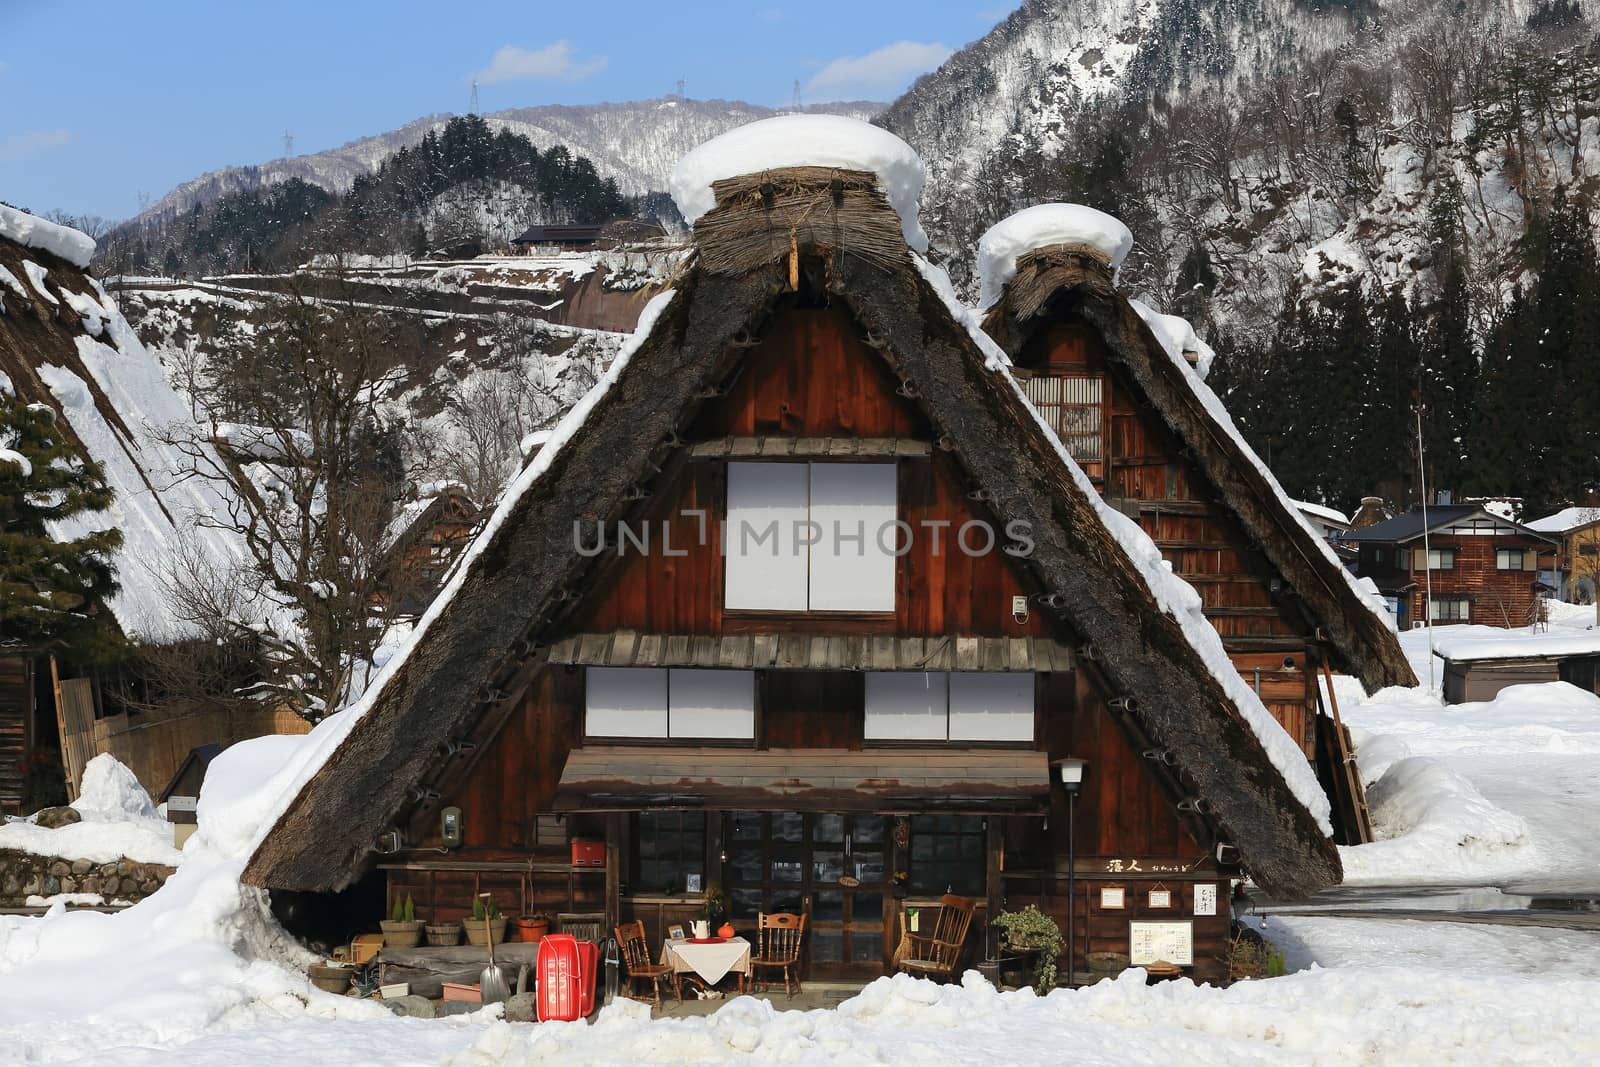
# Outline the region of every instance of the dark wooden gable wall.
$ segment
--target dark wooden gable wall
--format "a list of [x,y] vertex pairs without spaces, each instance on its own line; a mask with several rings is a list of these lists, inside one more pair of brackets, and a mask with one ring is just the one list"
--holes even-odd
[[1288,732],[1310,753],[1317,650],[1311,644],[1316,629],[1297,605],[1274,595],[1276,571],[1263,552],[1255,547],[1201,468],[1184,454],[1183,444],[1119,374],[1098,333],[1086,323],[1059,318],[1038,328],[1019,353],[1018,365],[1034,372],[1098,375],[1105,381],[1105,465],[1096,481],[1105,497],[1137,516],[1141,526],[1159,546],[1165,559],[1200,595],[1208,619],[1217,630],[1241,674]]
[[[647,503],[639,521],[655,539],[647,556],[628,546],[625,556],[608,551],[596,560],[594,584],[571,618],[570,631],[586,633],[631,629],[644,633],[714,635],[749,632],[818,632],[893,633],[901,635],[1040,636],[1047,632],[1037,611],[1021,624],[1012,617],[1012,597],[1026,593],[1009,558],[998,550],[972,557],[954,544],[963,523],[980,518],[1001,534],[1001,527],[972,500],[957,465],[934,445],[931,457],[899,460],[900,518],[914,530],[912,549],[898,562],[895,618],[831,619],[816,615],[774,616],[723,612],[723,571],[717,521],[725,512],[726,464],[712,460],[684,460],[659,496]],[[931,429],[913,401],[896,394],[894,379],[842,309],[789,305],[772,316],[727,396],[708,401],[689,433],[692,440],[758,436],[896,438],[930,441]],[[669,557],[660,550],[661,523],[669,524],[672,549],[689,554]],[[938,545],[924,521],[943,521]],[[706,542],[701,544],[699,510],[706,514]],[[978,546],[981,536],[974,530],[968,543]]]

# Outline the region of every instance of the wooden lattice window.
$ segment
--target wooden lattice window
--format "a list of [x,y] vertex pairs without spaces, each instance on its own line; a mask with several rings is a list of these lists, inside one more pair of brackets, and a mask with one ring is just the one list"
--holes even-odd
[[1025,392],[1046,422],[1056,433],[1072,457],[1079,462],[1100,462],[1103,458],[1103,380],[1098,376],[1035,375],[1025,382]]

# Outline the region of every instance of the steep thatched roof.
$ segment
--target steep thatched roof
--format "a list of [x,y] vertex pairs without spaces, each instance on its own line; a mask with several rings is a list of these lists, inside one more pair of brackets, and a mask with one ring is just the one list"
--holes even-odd
[[[1139,731],[1172,753],[1184,793],[1204,798],[1204,817],[1217,837],[1234,845],[1256,880],[1271,892],[1294,896],[1317,891],[1341,877],[1336,850],[1278,770],[1241,709],[1177,619],[1162,610],[1145,578],[1111,530],[1092,491],[1078,482],[1008,374],[995,368],[904,249],[891,263],[854,254],[851,241],[786,240],[801,228],[786,227],[781,251],[739,272],[716,273],[694,260],[680,277],[672,300],[541,476],[501,506],[447,598],[345,739],[290,803],[248,864],[243,879],[259,886],[327,892],[348,885],[370,860],[372,845],[408,803],[408,793],[450,745],[515,698],[519,665],[564,633],[562,618],[584,580],[585,564],[572,543],[574,522],[615,521],[654,483],[701,403],[735,372],[754,337],[797,273],[817,282],[851,313],[975,485],[984,488],[999,519],[1030,523],[1036,547],[1028,565],[1063,638],[1087,641],[1106,688],[1123,697]],[[701,234],[717,232],[719,206],[695,227],[701,255],[727,263],[728,249],[707,248]],[[746,227],[728,226],[744,247],[752,247]]]
[[1369,692],[1388,686],[1413,686],[1418,683],[1391,629],[1372,611],[1324,544],[1300,519],[1282,491],[1237,436],[1210,411],[1183,368],[1176,365],[1127,298],[1117,291],[1104,261],[1068,246],[1052,246],[1019,257],[1017,273],[985,319],[984,330],[1015,358],[1035,328],[1053,319],[1081,319],[1100,332],[1112,360],[1122,368],[1145,402],[1185,446],[1245,530],[1302,601],[1332,647],[1342,669],[1360,679]]

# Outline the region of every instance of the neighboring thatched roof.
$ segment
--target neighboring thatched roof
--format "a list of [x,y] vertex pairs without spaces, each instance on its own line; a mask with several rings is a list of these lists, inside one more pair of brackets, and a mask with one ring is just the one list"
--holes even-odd
[[984,329],[1015,359],[1036,327],[1051,319],[1080,319],[1098,330],[1113,361],[1124,368],[1141,397],[1183,444],[1247,533],[1298,596],[1331,645],[1340,668],[1358,678],[1368,690],[1418,684],[1392,630],[1369,607],[1325,545],[1298,517],[1279,486],[1259,466],[1244,444],[1211,414],[1183,371],[1167,354],[1133,306],[1115,287],[1103,260],[1069,246],[1051,246],[1020,257],[1015,277],[985,318]]
[[[370,861],[373,843],[404,809],[414,786],[446,760],[445,749],[515,700],[530,652],[560,637],[588,565],[572,544],[574,523],[612,522],[640,506],[641,492],[660,485],[700,404],[735,373],[766,318],[781,300],[795,271],[783,256],[737,274],[718,274],[691,260],[652,328],[544,471],[521,495],[502,502],[451,593],[345,738],[290,803],[244,870],[250,885],[325,892],[349,885]],[[1304,896],[1340,879],[1338,852],[1274,764],[1241,710],[1178,620],[1162,611],[1144,577],[1107,525],[1093,493],[1081,486],[1007,373],[986,365],[982,350],[919,271],[904,246],[892,263],[857,255],[855,241],[797,243],[804,278],[823,280],[935,426],[939,441],[990,496],[997,517],[1030,523],[1036,547],[1029,566],[1060,637],[1085,642],[1108,695],[1127,696],[1127,727],[1172,753],[1174,791],[1203,798],[1204,821],[1219,839],[1233,845],[1257,882],[1274,895]],[[716,231],[719,207],[696,224],[697,245],[704,226]]]

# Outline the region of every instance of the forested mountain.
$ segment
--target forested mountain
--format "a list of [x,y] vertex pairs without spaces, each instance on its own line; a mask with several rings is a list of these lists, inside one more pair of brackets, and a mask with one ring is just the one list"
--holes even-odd
[[[588,105],[549,105],[505,110],[482,116],[492,130],[520,134],[542,151],[562,145],[575,155],[590,159],[601,176],[615,180],[623,194],[635,196],[666,188],[666,177],[678,158],[696,145],[731,128],[778,113],[772,109],[735,101],[660,98],[648,100]],[[209,172],[174,188],[140,213],[138,222],[167,218],[233,193],[267,187],[297,179],[332,193],[342,193],[401,148],[415,146],[429,133],[440,135],[453,117],[449,115],[428,115],[389,132],[363,138],[333,150]],[[884,105],[867,101],[811,105],[800,110],[869,118]]]
[[345,194],[332,193],[295,177],[274,185],[239,190],[166,219],[154,217],[120,227],[101,245],[102,270],[124,273],[200,274],[289,269],[318,252],[423,253],[433,247],[471,242],[504,243],[530,224],[600,221],[631,213],[635,202],[621,193],[614,179],[601,177],[591,161],[560,145],[541,151],[525,137],[503,128],[497,131],[479,116],[456,118],[380,162],[373,173],[357,176]]
[[[1186,315],[1219,347],[1218,382],[1238,420],[1294,493],[1342,506],[1374,488],[1403,499],[1415,488],[1413,403],[1420,400],[1432,486],[1527,496],[1530,508],[1583,496],[1600,478],[1584,431],[1599,351],[1572,304],[1593,275],[1593,200],[1600,163],[1600,69],[1586,10],[1572,0],[1434,3],[1321,0],[1033,0],[919,82],[877,120],[913,143],[930,167],[923,219],[957,281],[973,296],[970,249],[986,227],[1020,207],[1058,198],[1092,204],[1128,221],[1139,244],[1122,281],[1159,305]],[[1561,316],[1523,357],[1512,347]]]

